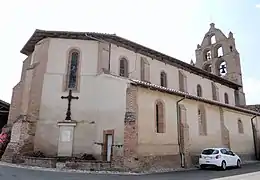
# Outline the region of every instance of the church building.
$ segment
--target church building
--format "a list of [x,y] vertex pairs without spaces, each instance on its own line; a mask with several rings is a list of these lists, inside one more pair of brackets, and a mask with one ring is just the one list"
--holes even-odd
[[258,136],[260,113],[246,108],[246,101],[243,86],[240,58],[232,31],[226,36],[212,23],[201,44],[197,44],[196,55],[196,61],[189,64],[116,35],[90,32],[75,32],[36,30],[20,51],[28,57],[24,60],[20,82],[14,87],[8,122],[13,125],[11,140],[3,156],[3,160],[34,151],[40,151],[49,157],[64,157],[79,156],[84,153],[91,154],[97,159],[110,162],[116,167],[122,167],[134,170],[139,169],[189,167],[198,161],[198,156],[203,148],[210,147],[228,147],[241,156],[243,160],[255,159],[258,151]]

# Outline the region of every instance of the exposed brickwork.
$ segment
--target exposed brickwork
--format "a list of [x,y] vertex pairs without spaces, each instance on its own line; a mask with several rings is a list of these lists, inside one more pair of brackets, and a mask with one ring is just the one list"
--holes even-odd
[[126,111],[124,124],[124,164],[125,168],[130,169],[138,169],[137,153],[138,137],[137,115],[137,108],[138,110],[137,103],[137,87],[133,86],[131,86],[127,89],[126,94]]
[[220,119],[221,135],[222,143],[224,146],[225,147],[230,148],[230,142],[229,131],[225,125],[224,120],[224,113],[222,108],[219,108],[220,114]]

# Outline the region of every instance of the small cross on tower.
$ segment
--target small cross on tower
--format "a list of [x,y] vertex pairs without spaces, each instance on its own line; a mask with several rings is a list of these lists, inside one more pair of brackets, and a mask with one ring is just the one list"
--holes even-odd
[[67,96],[61,96],[61,99],[68,99],[68,106],[66,114],[66,116],[65,120],[71,120],[71,100],[74,99],[79,99],[79,97],[75,96],[77,97],[72,96],[72,90],[69,90],[69,95]]

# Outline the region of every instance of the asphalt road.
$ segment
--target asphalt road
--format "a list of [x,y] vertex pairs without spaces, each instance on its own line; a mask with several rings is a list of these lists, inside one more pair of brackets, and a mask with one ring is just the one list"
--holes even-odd
[[[251,164],[245,165],[240,169],[232,169],[224,171],[214,170],[196,170],[184,171],[168,173],[162,173],[147,175],[132,176],[128,175],[122,176],[124,175],[100,175],[80,173],[51,172],[19,168],[9,167],[0,165],[0,180],[87,180],[133,180],[137,179],[142,180],[206,180],[215,179],[237,175],[242,174],[250,173],[259,171],[259,176],[260,174],[260,163]],[[257,179],[258,180],[260,179],[260,175]],[[232,178],[237,180],[239,178]]]

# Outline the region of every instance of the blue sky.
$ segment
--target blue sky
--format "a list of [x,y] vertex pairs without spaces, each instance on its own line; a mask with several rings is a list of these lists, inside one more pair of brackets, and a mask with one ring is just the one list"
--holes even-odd
[[190,58],[195,59],[195,50],[198,43],[200,44],[205,33],[208,31],[210,22],[214,22],[217,28],[219,28],[227,35],[229,31],[232,31],[236,40],[236,45],[240,54],[245,92],[248,104],[260,103],[260,52],[260,46],[256,43],[260,42],[260,0],[183,0],[179,1],[175,0],[88,0],[47,0],[41,1],[25,0],[21,1],[15,0],[10,0],[6,1],[0,1],[0,20],[1,24],[0,35],[1,68],[0,75],[1,88],[0,89],[0,99],[11,102],[12,88],[19,81],[22,67],[22,62],[26,57],[19,52],[35,29],[58,30],[85,31],[112,33],[116,34],[167,54],[186,62],[190,62]]

